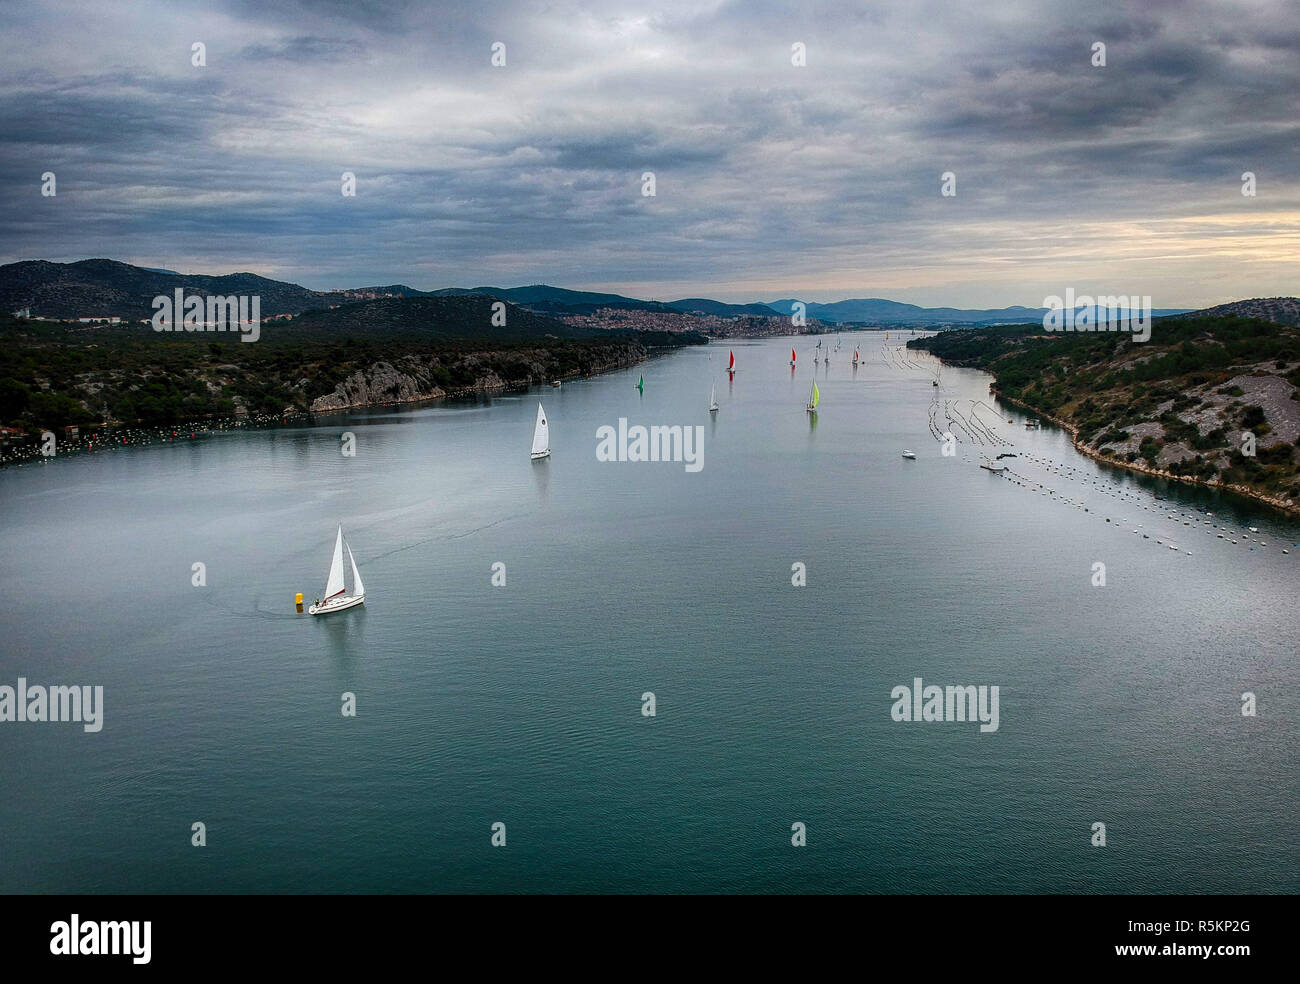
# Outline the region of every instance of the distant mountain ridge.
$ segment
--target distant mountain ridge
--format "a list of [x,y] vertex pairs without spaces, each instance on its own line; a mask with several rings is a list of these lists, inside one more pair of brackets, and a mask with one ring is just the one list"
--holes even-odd
[[[960,309],[948,307],[926,308],[915,305],[878,298],[852,299],[826,304],[805,301],[807,317],[838,323],[850,322],[872,324],[968,323],[973,324],[1008,323],[1027,323],[1041,320],[1047,312],[1047,308],[1030,308],[1022,306],[1013,306],[997,309]],[[798,299],[788,298],[771,302],[767,305],[788,316]],[[1153,309],[1152,316],[1162,316],[1185,313],[1188,309]]]
[[531,285],[517,288],[482,287],[468,288],[446,288],[432,292],[436,296],[476,294],[490,296],[515,303],[543,313],[554,314],[589,314],[602,308],[659,312],[675,312],[674,308],[660,302],[643,300],[616,294],[573,290],[545,285]]
[[[311,309],[387,297],[419,298],[479,295],[495,297],[547,315],[590,314],[603,308],[650,312],[700,314],[719,317],[790,317],[797,299],[787,298],[767,303],[732,304],[705,298],[685,298],[668,302],[641,299],[613,293],[574,290],[541,284],[509,288],[482,286],[470,288],[450,287],[427,291],[400,284],[329,291],[318,291],[249,273],[219,275],[183,274],[159,268],[146,268],[102,258],[63,263],[33,259],[0,266],[0,311],[30,310],[33,316],[60,318],[114,316],[130,319],[150,317],[152,297],[173,292],[178,286],[195,293],[260,296],[262,316],[295,315]],[[1042,320],[1045,309],[1017,306],[995,309],[928,308],[881,298],[858,298],[827,303],[805,302],[807,317],[825,322],[876,325],[941,323],[954,324],[1024,323]],[[1261,299],[1233,304],[1275,305],[1277,317],[1300,317],[1280,299]],[[1154,317],[1187,313],[1185,309],[1157,309]]]
[[150,317],[153,297],[170,294],[180,286],[192,293],[259,296],[262,317],[295,313],[326,304],[331,295],[249,273],[216,276],[167,273],[106,259],[91,259],[66,264],[36,260],[0,265],[0,311],[9,312],[29,308],[33,316],[59,318],[114,316],[129,319]]
[[733,304],[720,302],[705,298],[688,298],[670,302],[668,306],[685,313],[698,313],[723,317],[751,316],[772,317],[786,316],[789,312],[781,312],[763,303]]

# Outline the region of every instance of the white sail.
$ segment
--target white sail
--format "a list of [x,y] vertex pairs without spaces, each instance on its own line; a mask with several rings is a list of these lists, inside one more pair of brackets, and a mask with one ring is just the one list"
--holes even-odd
[[338,531],[330,570],[324,595],[325,600],[340,594],[344,591],[343,542],[342,530],[340,525]]
[[709,409],[713,410],[718,408],[718,404],[716,398],[716,383],[712,383],[709,405]]
[[536,456],[549,453],[549,435],[548,424],[542,406],[539,402],[532,447],[532,455]]
[[349,545],[347,547],[348,560],[351,566],[351,570],[353,581],[353,596],[360,597],[364,595],[364,586]]

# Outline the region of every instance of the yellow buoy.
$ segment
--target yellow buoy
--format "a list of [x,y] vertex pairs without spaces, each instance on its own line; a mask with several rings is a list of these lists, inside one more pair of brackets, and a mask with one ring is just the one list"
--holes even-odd
[[297,611],[301,612],[303,607],[303,594],[300,592],[295,594],[295,603]]

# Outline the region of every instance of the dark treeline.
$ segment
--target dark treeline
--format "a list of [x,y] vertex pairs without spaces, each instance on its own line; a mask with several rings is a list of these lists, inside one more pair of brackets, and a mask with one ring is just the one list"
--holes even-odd
[[370,325],[364,333],[285,331],[276,323],[264,325],[260,341],[244,344],[236,333],[154,332],[147,324],[87,326],[61,322],[28,321],[0,315],[0,424],[28,432],[114,422],[130,425],[159,426],[231,417],[237,413],[255,416],[305,410],[352,373],[382,361],[418,360],[428,377],[449,392],[473,387],[490,373],[514,387],[549,378],[587,374],[661,347],[708,343],[700,333],[643,332],[605,333],[593,338],[559,338],[549,335],[529,338],[425,337],[407,327],[391,333]]

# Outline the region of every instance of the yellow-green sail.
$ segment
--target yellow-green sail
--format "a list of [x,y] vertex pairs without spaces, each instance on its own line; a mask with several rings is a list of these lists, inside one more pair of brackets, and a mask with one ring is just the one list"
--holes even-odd
[[819,391],[815,381],[812,384],[810,400],[810,407],[815,410],[818,407],[819,399]]

